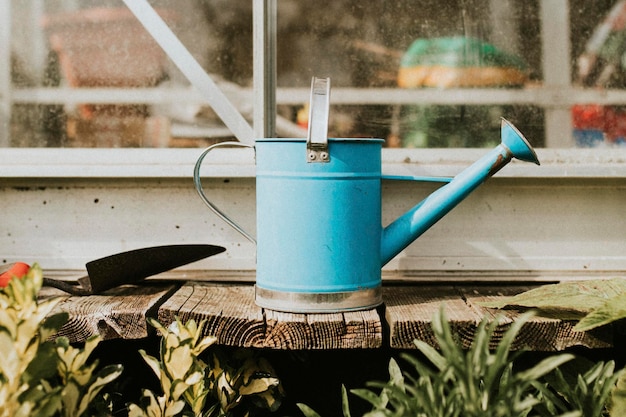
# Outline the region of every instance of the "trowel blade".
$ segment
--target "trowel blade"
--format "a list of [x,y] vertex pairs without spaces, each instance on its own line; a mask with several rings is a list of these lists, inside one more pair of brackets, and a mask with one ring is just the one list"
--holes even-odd
[[120,285],[136,283],[146,278],[226,251],[224,247],[205,244],[180,244],[149,247],[133,250],[112,255],[88,262],[86,268],[89,276],[79,279],[79,282],[84,289],[93,294],[102,292]]

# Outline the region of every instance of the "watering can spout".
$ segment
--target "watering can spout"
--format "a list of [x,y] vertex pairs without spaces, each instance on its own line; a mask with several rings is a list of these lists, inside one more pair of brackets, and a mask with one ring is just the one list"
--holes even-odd
[[538,159],[534,150],[521,133],[507,120],[502,119],[501,132],[501,143],[487,154],[453,178],[451,182],[440,188],[383,229],[381,245],[381,265],[385,265],[399,253],[450,211],[474,190],[503,167],[514,158],[539,165]]

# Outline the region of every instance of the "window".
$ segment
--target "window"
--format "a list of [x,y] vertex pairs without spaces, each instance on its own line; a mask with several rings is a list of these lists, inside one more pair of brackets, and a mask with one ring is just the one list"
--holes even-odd
[[[277,1],[277,20],[264,20],[276,34],[276,59],[268,71],[276,71],[276,105],[271,101],[266,112],[276,113],[278,136],[303,136],[311,76],[330,76],[333,84],[330,136],[386,138],[388,147],[488,147],[498,142],[499,117],[504,116],[518,125],[536,147],[618,146],[624,141],[622,105],[626,102],[624,89],[622,2],[608,0],[590,3],[583,0],[525,1],[504,0],[400,1],[377,3],[349,0],[338,2]],[[199,147],[234,136],[213,110],[146,32],[122,1],[7,1],[2,2],[4,57],[1,71],[2,129],[0,144],[4,147]],[[159,0],[151,3],[248,123],[253,125],[254,111],[253,67],[265,54],[253,55],[253,1]],[[612,12],[617,26],[602,36]],[[586,61],[589,74],[581,74]]]
[[[453,271],[488,277],[569,275],[626,271],[626,224],[623,220],[624,162],[622,113],[626,95],[623,81],[622,0],[478,0],[365,2],[353,0],[306,2],[295,0],[149,0],[226,99],[199,91],[168,57],[148,45],[151,41],[123,0],[0,0],[0,157],[0,261],[25,260],[56,269],[81,269],[88,260],[120,251],[159,243],[210,242],[227,246],[227,253],[210,259],[208,269],[254,270],[256,247],[211,215],[194,193],[191,179],[194,164],[204,146],[219,141],[265,135],[304,137],[311,76],[332,77],[330,136],[372,136],[384,138],[383,172],[394,175],[453,176],[485,153],[498,139],[497,125],[501,115],[512,121],[538,150],[541,167],[513,163],[390,264],[389,268],[418,272],[428,279]],[[207,184],[220,207],[254,235],[254,165],[252,151],[236,148],[217,153],[206,167]],[[97,32],[96,41],[120,34],[121,42],[104,41],[104,50],[120,54],[108,62],[79,49],[78,58],[87,58],[87,69],[107,70],[132,79],[110,77],[80,85],[64,65],[50,36],[59,16],[70,16],[80,29],[70,40],[83,41],[94,18],[90,13],[102,10],[131,26]],[[394,218],[435,188],[432,184],[399,183],[384,183],[383,224]],[[579,62],[595,57],[588,77],[579,77]],[[424,42],[440,52],[429,58],[419,54]],[[602,31],[607,16],[616,16],[614,30]],[[420,85],[420,74],[431,74],[434,84]],[[225,106],[207,106],[214,98]],[[127,0],[136,7],[146,0]]]

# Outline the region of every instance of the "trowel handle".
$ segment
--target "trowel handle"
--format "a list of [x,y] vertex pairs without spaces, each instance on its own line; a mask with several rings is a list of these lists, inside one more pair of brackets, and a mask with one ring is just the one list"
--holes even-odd
[[214,149],[222,146],[255,148],[253,145],[246,144],[239,142],[227,141],[229,142],[221,142],[210,146],[204,150],[196,162],[194,169],[194,174],[193,176],[195,187],[200,197],[209,208],[219,217],[250,241],[256,244],[256,240],[248,233],[244,230],[224,213],[214,204],[206,196],[202,187],[200,176],[200,169],[203,161],[207,154]]

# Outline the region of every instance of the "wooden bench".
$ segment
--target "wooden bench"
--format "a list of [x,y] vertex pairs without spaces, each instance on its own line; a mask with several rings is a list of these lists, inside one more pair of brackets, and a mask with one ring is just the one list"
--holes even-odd
[[[149,281],[140,285],[115,288],[102,295],[85,297],[69,296],[56,290],[44,288],[41,296],[59,296],[63,298],[54,311],[67,311],[69,320],[59,333],[74,342],[79,342],[94,334],[100,334],[105,339],[140,339],[154,334],[154,330],[146,322],[146,317],[154,317],[167,326],[178,317],[183,323],[192,318],[198,322],[206,320],[205,333],[216,336],[220,345],[289,350],[363,349],[387,347],[398,349],[412,349],[414,340],[419,339],[435,345],[435,340],[429,325],[443,302],[446,316],[464,346],[470,346],[477,325],[483,317],[498,318],[503,331],[521,312],[513,310],[495,310],[482,307],[479,302],[522,292],[534,286],[507,283],[479,284],[383,283],[384,304],[377,309],[329,314],[294,314],[262,309],[254,304],[254,285],[250,282]],[[558,351],[571,347],[606,348],[613,346],[613,333],[609,327],[592,332],[573,332],[574,322],[534,317],[523,328],[514,346],[539,351]]]

